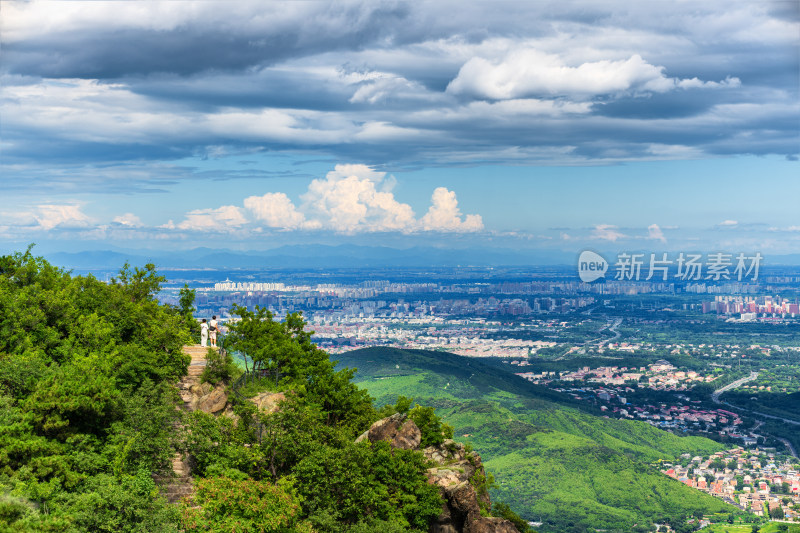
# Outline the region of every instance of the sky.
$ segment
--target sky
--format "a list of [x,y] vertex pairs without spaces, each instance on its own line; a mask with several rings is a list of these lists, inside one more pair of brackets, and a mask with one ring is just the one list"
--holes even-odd
[[549,250],[695,250],[800,254],[800,1],[656,1],[405,2],[93,1],[0,1],[0,250],[18,250],[33,242],[45,250],[151,249],[172,251],[202,247],[260,251],[288,244],[346,244]]

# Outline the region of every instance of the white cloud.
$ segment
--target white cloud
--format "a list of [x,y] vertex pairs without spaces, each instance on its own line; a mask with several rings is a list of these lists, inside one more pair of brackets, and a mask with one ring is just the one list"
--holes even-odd
[[302,196],[303,202],[301,209],[318,227],[344,233],[392,231],[408,232],[414,230],[415,222],[413,210],[408,204],[398,202],[389,190],[378,190],[377,186],[383,181],[385,173],[376,171],[364,165],[338,165],[322,179],[316,179],[311,182],[306,193]]
[[667,77],[664,73],[664,67],[650,64],[637,53],[625,59],[605,59],[580,63],[575,66],[569,65],[558,55],[531,48],[516,48],[497,58],[473,57],[462,66],[458,74],[447,87],[448,92],[498,100],[521,98],[537,95],[570,95],[574,97],[585,97],[630,91],[647,92],[666,92],[679,87],[737,87],[740,82],[735,78],[727,78],[722,82],[704,82],[696,78],[685,80]]
[[229,231],[242,226],[248,222],[242,212],[241,208],[229,205],[220,207],[215,209],[205,209],[193,210],[186,214],[186,219],[175,227],[179,229],[218,232]]
[[684,79],[677,82],[677,86],[684,89],[691,88],[721,88],[726,87],[735,88],[740,86],[741,82],[739,78],[729,76],[720,82],[708,81],[704,82],[696,77],[689,79]]
[[34,216],[40,228],[46,230],[50,230],[57,227],[62,228],[83,228],[89,226],[92,219],[83,213],[80,206],[74,204],[68,205],[45,204],[36,206],[38,211]]
[[665,243],[666,239],[661,228],[656,224],[651,224],[648,228],[648,239],[657,240]]
[[131,213],[125,213],[125,214],[117,216],[113,218],[113,222],[123,226],[130,227],[141,227],[142,223],[141,219],[137,216]]
[[627,236],[619,231],[618,232],[617,226],[606,224],[600,224],[595,226],[594,230],[592,232],[592,238],[611,241],[614,242],[621,238],[626,238]]
[[461,232],[475,232],[484,228],[481,215],[467,215],[462,219],[455,192],[449,190],[443,187],[438,187],[431,196],[432,204],[425,216],[420,220],[422,228],[426,231]]
[[268,193],[261,196],[253,196],[249,197],[244,200],[244,207],[251,211],[257,220],[262,221],[269,227],[285,229],[297,229],[303,227],[306,223],[304,214],[299,212],[286,194],[282,193]]
[[728,219],[730,220],[726,220],[720,223],[719,226],[734,226],[738,225],[738,221]]
[[275,192],[244,198],[243,208],[234,206],[197,210],[187,213],[185,220],[176,226],[171,220],[160,228],[207,231],[246,228],[257,231],[244,214],[249,212],[252,218],[268,227],[286,230],[319,230],[347,234],[383,232],[399,232],[408,234],[422,231],[453,232],[463,233],[480,231],[484,228],[481,215],[461,215],[455,193],[443,187],[435,189],[430,207],[425,216],[418,220],[411,206],[396,199],[392,191],[396,183],[395,178],[364,164],[338,165],[323,178],[313,180],[301,198],[302,202],[298,207],[285,193]]

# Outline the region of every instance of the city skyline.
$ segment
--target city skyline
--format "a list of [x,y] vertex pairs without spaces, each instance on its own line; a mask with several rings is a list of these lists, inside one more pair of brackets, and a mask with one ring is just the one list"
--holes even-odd
[[16,251],[35,241],[45,251],[136,249],[171,251],[201,247],[260,251],[290,244],[354,244],[396,247],[506,248],[573,253],[582,249],[675,251],[708,250],[779,255],[800,253],[798,156],[800,152],[799,50],[800,8],[796,2],[665,2],[634,5],[623,2],[512,3],[497,4],[314,2],[304,3],[208,2],[2,2],[0,132],[2,185],[7,200],[0,209],[0,248]]

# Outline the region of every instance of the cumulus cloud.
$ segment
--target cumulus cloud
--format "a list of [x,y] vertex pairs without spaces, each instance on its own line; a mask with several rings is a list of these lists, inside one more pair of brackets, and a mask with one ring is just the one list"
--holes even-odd
[[81,211],[81,206],[74,204],[59,205],[57,204],[45,204],[37,206],[37,212],[34,217],[40,228],[46,230],[50,230],[54,228],[83,228],[87,227],[91,224],[92,219]]
[[618,230],[617,226],[608,224],[600,224],[595,226],[591,234],[592,238],[602,240],[606,240],[615,242],[619,239],[628,237],[619,231]]
[[656,224],[651,224],[648,228],[648,239],[657,240],[662,242],[666,242],[666,239],[661,228]]
[[729,220],[725,220],[718,225],[721,226],[728,226],[726,227],[734,226],[738,225],[738,222],[739,221],[727,219]]
[[142,222],[140,218],[132,213],[125,213],[125,214],[117,216],[113,218],[113,222],[122,226],[129,227],[142,227]]
[[300,212],[296,208],[287,195],[283,193],[268,193],[261,196],[253,196],[249,197],[244,200],[244,207],[252,212],[257,220],[262,222],[268,227],[284,229],[297,229],[306,225],[305,216]]
[[455,192],[449,190],[443,187],[438,187],[434,192],[431,199],[432,205],[420,221],[422,228],[427,231],[462,232],[475,232],[483,229],[482,217],[478,215],[467,215],[462,219]]
[[302,197],[302,210],[317,223],[318,227],[331,229],[343,233],[351,233],[363,231],[398,231],[407,232],[413,230],[415,221],[413,210],[408,204],[398,202],[391,191],[376,188],[384,179],[385,173],[376,171],[364,165],[338,165],[322,179],[316,179],[311,182],[306,193]]
[[242,226],[248,222],[243,213],[241,208],[229,205],[213,209],[200,209],[191,211],[186,214],[186,219],[175,226],[177,229],[188,230],[216,232],[222,232],[234,230]]
[[397,180],[364,164],[340,164],[321,178],[312,180],[306,192],[300,196],[301,202],[298,207],[284,192],[270,192],[260,196],[251,196],[244,199],[242,208],[235,206],[224,206],[217,209],[205,209],[188,212],[184,221],[176,225],[171,221],[161,228],[168,229],[219,231],[250,227],[248,214],[256,224],[283,230],[316,230],[347,234],[386,232],[412,233],[421,232],[478,232],[484,228],[481,216],[474,214],[462,215],[454,192],[443,187],[435,188],[431,199],[432,204],[424,216],[418,220],[410,205],[397,200],[392,192]]
[[472,58],[463,65],[455,79],[448,85],[447,91],[456,94],[466,94],[474,97],[501,100],[546,95],[568,95],[582,97],[618,93],[628,91],[654,92],[661,93],[680,87],[710,87],[739,86],[739,80],[731,77],[720,83],[703,82],[696,78],[684,80],[667,77],[664,72],[665,67],[650,64],[637,53],[625,59],[607,59],[584,62],[575,66],[569,65],[558,55],[546,53],[536,49],[511,49],[506,55],[498,59],[479,57]]

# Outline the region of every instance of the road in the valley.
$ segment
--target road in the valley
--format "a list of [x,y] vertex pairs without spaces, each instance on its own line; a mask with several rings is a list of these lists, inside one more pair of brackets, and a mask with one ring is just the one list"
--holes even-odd
[[[756,411],[751,410],[725,402],[719,399],[721,394],[729,390],[740,386],[748,382],[755,380],[759,376],[758,372],[751,371],[750,375],[740,379],[716,390],[712,393],[711,398],[715,403],[733,407],[746,412],[755,417],[760,417],[778,420],[793,425],[800,425],[798,421],[784,418]],[[792,444],[786,439],[779,437],[773,436],[784,444],[792,455],[797,458],[798,456]],[[754,430],[763,424],[763,420],[758,420],[757,425]]]
[[721,404],[728,404],[719,400],[720,395],[728,390],[738,387],[747,382],[755,380],[759,376],[758,372],[751,371],[750,375],[735,381],[721,388],[716,390],[712,393],[711,398],[714,403]]
[[607,343],[613,341],[619,338],[620,334],[616,329],[621,325],[622,319],[618,318],[614,320],[613,324],[608,327],[608,331],[614,334],[614,338],[605,339],[599,342],[597,347],[601,347]]

